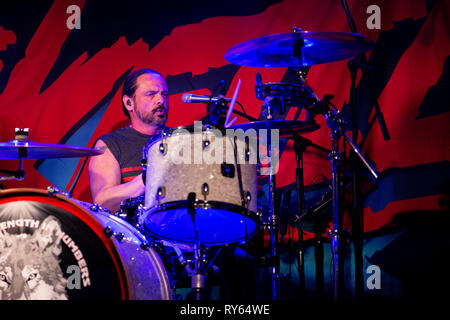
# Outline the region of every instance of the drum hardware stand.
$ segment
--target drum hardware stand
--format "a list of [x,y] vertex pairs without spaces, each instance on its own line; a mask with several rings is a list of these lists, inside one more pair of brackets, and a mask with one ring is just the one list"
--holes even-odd
[[[244,216],[245,230],[245,243],[249,242],[248,241],[247,222],[247,218],[249,214],[249,207],[252,195],[251,195],[250,191],[244,191],[243,186],[242,180],[242,176],[240,164],[238,160],[237,142],[237,138],[235,135],[234,140],[234,145],[233,149],[234,155],[234,159],[235,163],[239,189],[242,207],[244,208],[245,212]],[[245,156],[247,160],[248,153],[247,149]]]
[[318,110],[325,116],[329,128],[331,132],[332,149],[329,155],[331,168],[332,180],[332,200],[333,228],[330,234],[332,243],[333,265],[333,296],[336,301],[341,300],[343,296],[344,279],[343,268],[342,244],[341,241],[343,237],[342,222],[343,215],[342,196],[342,168],[341,164],[342,160],[342,155],[339,149],[339,142],[341,137],[349,144],[351,148],[367,168],[376,180],[378,176],[375,170],[368,162],[352,140],[344,131],[346,123],[339,112],[335,112],[333,109],[328,107],[328,111],[323,113],[327,105],[331,105],[329,96],[322,101],[318,101],[317,106]]
[[[359,178],[359,170],[355,153],[351,153],[350,157],[351,159],[353,179],[353,204],[351,209],[352,217],[352,235],[355,254],[354,264],[355,266],[355,291],[356,297],[361,297],[364,293],[363,262],[362,254],[363,246],[364,227],[361,188]],[[372,68],[367,65],[366,55],[362,54],[355,58],[351,59],[348,63],[348,68],[350,72],[351,82],[349,104],[351,108],[353,129],[352,136],[353,141],[358,141],[358,127],[356,114],[357,110],[356,105],[356,78],[358,69],[361,68],[362,73]],[[385,120],[377,102],[375,101],[374,105],[376,117],[380,126],[381,131],[385,140],[390,139]],[[346,0],[340,1],[345,13],[349,27],[352,33],[357,33],[356,25],[352,17]]]
[[[68,198],[70,198],[72,197],[70,193],[60,190],[59,188],[53,185],[54,186],[51,186],[47,187],[47,193],[52,196],[59,194],[64,196]],[[99,207],[98,209],[97,207],[97,213],[98,211]],[[93,211],[95,211],[94,209]]]
[[[191,279],[191,287],[194,291],[195,295],[195,300],[203,300],[203,291],[205,288],[206,278],[207,278],[206,274],[213,261],[217,255],[221,250],[221,248],[219,248],[215,255],[208,261],[204,252],[204,248],[200,245],[194,243],[194,260],[186,260],[183,254],[178,246],[174,245],[173,247],[176,253],[181,266],[185,268],[188,274]],[[194,264],[192,269],[191,264]]]
[[198,231],[196,227],[196,210],[195,206],[196,200],[196,194],[193,192],[189,192],[187,199],[187,208],[194,226],[195,237],[194,252],[194,269],[189,268],[188,271],[191,278],[191,288],[195,290],[196,300],[201,300],[201,295],[205,285],[205,275],[201,271],[201,249],[198,237]]
[[[69,194],[72,195],[75,188],[78,182],[82,172],[84,169],[89,158],[90,157],[85,157],[81,166],[69,190],[68,191]],[[93,144],[91,148],[94,148],[95,144],[94,145]]]
[[[309,140],[298,135],[293,135],[294,144],[294,148],[296,159],[296,177],[297,199],[297,214],[300,218],[304,213],[304,178],[303,173],[304,171],[303,154],[306,150]],[[306,292],[305,280],[304,261],[304,244],[303,229],[300,224],[298,231],[298,264],[301,296],[303,297]]]

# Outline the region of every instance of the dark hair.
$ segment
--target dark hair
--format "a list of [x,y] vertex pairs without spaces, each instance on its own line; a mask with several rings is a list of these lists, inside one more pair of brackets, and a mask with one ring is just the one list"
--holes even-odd
[[[122,93],[122,99],[125,95],[132,98],[134,97],[137,85],[137,78],[142,75],[147,73],[151,74],[155,74],[159,75],[164,78],[164,76],[156,70],[145,68],[146,69],[142,69],[136,70],[130,74],[128,76],[124,82],[123,84]],[[125,105],[122,100],[122,105],[124,113],[128,118],[130,117],[129,113]]]

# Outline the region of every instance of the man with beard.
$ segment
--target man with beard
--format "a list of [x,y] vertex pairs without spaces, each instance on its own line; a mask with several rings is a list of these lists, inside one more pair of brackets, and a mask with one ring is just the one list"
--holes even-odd
[[167,84],[163,76],[157,71],[150,69],[141,69],[134,72],[128,76],[123,85],[122,104],[124,112],[130,120],[129,125],[102,136],[96,141],[95,148],[104,150],[103,154],[91,158],[89,165],[89,178],[91,191],[94,202],[115,212],[119,209],[123,200],[140,196],[144,193],[145,188],[142,177],[141,160],[143,156],[143,148],[151,137],[164,129],[168,117],[169,97]]

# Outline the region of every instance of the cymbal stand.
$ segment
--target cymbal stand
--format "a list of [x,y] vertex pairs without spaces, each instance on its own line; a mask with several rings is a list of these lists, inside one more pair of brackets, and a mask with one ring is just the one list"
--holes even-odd
[[[17,180],[22,181],[25,177],[25,172],[22,170],[23,166],[23,158],[26,158],[28,154],[26,147],[18,147],[19,168],[15,171],[0,169],[0,172],[7,174],[4,176],[0,176],[0,181],[13,180]],[[27,128],[22,129],[16,128],[15,131],[15,140],[22,142],[27,141],[28,137],[29,129]]]
[[190,192],[187,199],[188,212],[190,214],[196,236],[196,240],[194,246],[194,268],[189,270],[189,275],[191,278],[191,288],[195,290],[196,300],[202,300],[202,291],[205,285],[205,275],[203,271],[202,265],[201,252],[202,252],[198,235],[198,231],[196,225],[196,207],[195,209],[196,193]]
[[[196,225],[196,193],[190,192],[187,198],[187,206],[194,228],[196,236],[195,235],[194,252],[194,261],[185,261],[181,251],[177,248],[176,244],[174,247],[180,262],[186,268],[189,275],[191,279],[191,288],[195,291],[195,300],[203,300],[203,293],[205,286],[207,276],[206,275],[209,267],[221,249],[218,250],[215,256],[210,259],[209,264],[204,251],[205,251],[199,240],[198,231]],[[193,268],[190,267],[189,263],[193,263]]]
[[[297,216],[300,218],[304,213],[304,178],[303,174],[304,170],[303,158],[303,154],[306,150],[307,146],[306,139],[300,136],[296,135],[293,137],[294,143],[294,149],[296,157],[296,177],[297,199]],[[303,229],[301,224],[298,229],[298,265],[300,281],[300,288],[302,296],[304,296],[306,289],[305,283],[304,260],[304,244]]]

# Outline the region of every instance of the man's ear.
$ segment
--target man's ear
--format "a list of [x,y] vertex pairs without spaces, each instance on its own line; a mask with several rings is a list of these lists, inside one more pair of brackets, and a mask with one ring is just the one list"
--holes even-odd
[[122,98],[123,103],[126,109],[130,112],[134,110],[134,102],[132,98],[126,95],[125,94]]

